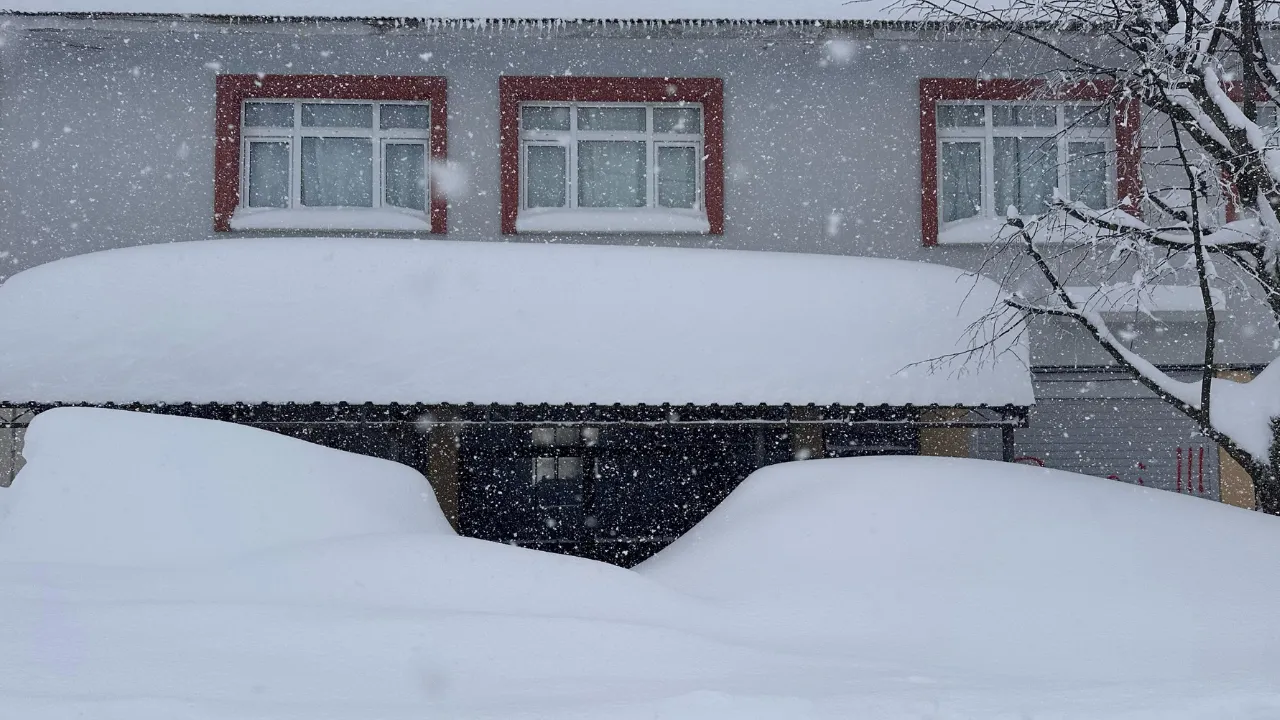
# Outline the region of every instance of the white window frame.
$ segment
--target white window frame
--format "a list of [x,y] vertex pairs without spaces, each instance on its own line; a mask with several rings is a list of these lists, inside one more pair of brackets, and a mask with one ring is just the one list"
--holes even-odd
[[[349,138],[370,140],[373,146],[371,155],[372,203],[370,207],[359,206],[358,210],[385,209],[429,218],[431,209],[431,127],[419,129],[401,128],[381,129],[381,108],[386,105],[401,106],[409,105],[425,107],[430,118],[430,103],[426,101],[385,101],[334,99],[294,99],[250,98],[241,103],[240,194],[239,209],[251,212],[281,210],[309,212],[334,210],[335,206],[307,206],[302,204],[302,138]],[[290,154],[289,207],[283,208],[249,205],[250,147],[254,142],[287,142]],[[386,147],[391,144],[422,145],[424,158],[424,211],[388,204],[385,195]],[[366,105],[372,107],[372,120],[369,128],[321,127],[303,127],[302,110],[304,104]],[[250,104],[280,104],[293,106],[293,127],[260,127],[246,125],[245,114]]]
[[[1004,217],[1005,208],[995,208],[994,138],[999,137],[1033,138],[1040,137],[1056,141],[1057,161],[1057,188],[1064,197],[1070,198],[1069,145],[1073,142],[1101,142],[1105,144],[1107,182],[1106,195],[1107,203],[1114,203],[1117,195],[1117,175],[1115,159],[1115,136],[1114,123],[1110,122],[1105,126],[1065,126],[1065,112],[1067,107],[1103,107],[1097,102],[1012,100],[1008,101],[958,101],[938,101],[936,118],[944,106],[980,106],[984,108],[982,126],[955,127],[942,125],[940,120],[935,123],[938,148],[937,196],[939,200],[937,208],[939,227],[944,228],[980,218]],[[982,210],[977,215],[949,222],[943,220],[942,190],[944,179],[942,172],[942,147],[946,142],[980,142],[982,167],[981,178]],[[993,108],[997,106],[1051,106],[1055,108],[1055,125],[1051,127],[995,127],[993,120]]]
[[[701,102],[609,102],[527,101],[519,103],[520,141],[519,152],[520,184],[518,219],[534,214],[556,213],[563,214],[611,213],[641,215],[645,213],[686,215],[702,220],[696,232],[708,232],[705,195],[705,140],[706,112]],[[578,207],[578,144],[585,141],[619,141],[644,142],[646,147],[646,206],[625,208]],[[659,205],[657,155],[660,147],[693,147],[696,159],[696,187],[694,208],[673,208]],[[556,146],[565,148],[565,206],[529,208],[529,189],[527,151],[530,146]],[[578,129],[579,109],[645,107],[646,131],[592,131]],[[660,108],[697,108],[700,116],[699,131],[695,133],[658,133],[654,126],[654,110]],[[566,108],[569,113],[569,130],[527,130],[524,126],[524,109],[530,107]],[[620,230],[644,232],[650,229],[642,220],[637,225],[612,224],[599,230]]]

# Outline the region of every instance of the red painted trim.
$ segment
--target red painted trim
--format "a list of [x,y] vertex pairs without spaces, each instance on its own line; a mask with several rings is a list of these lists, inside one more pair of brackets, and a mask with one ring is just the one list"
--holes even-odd
[[[924,246],[938,245],[939,224],[938,211],[938,146],[936,134],[936,106],[939,101],[975,100],[980,101],[1007,101],[1035,99],[1097,101],[1107,99],[1114,87],[1110,81],[1085,81],[1051,89],[1045,81],[1033,79],[997,79],[987,80],[944,78],[922,78],[919,82],[921,147],[921,223]],[[1137,213],[1137,200],[1141,191],[1139,129],[1140,120],[1139,103],[1127,101],[1120,104],[1115,115],[1115,138],[1117,154],[1117,195],[1132,213]]]
[[535,101],[598,102],[697,102],[703,106],[704,140],[704,198],[711,234],[720,235],[724,230],[723,81],[718,78],[670,78],[526,76],[503,76],[499,80],[500,128],[501,226],[503,234],[515,234],[520,201],[519,173],[519,103]]
[[1220,174],[1223,191],[1225,192],[1226,198],[1224,213],[1226,222],[1230,223],[1239,219],[1239,204],[1238,189],[1233,180],[1230,172],[1223,168]]
[[[433,163],[444,163],[447,157],[447,80],[442,77],[407,76],[305,75],[219,75],[216,80],[214,199],[214,225],[216,232],[230,231],[230,220],[240,201],[240,130],[241,106],[247,98],[291,99],[334,99],[400,101],[429,101],[431,114],[430,149]],[[431,233],[446,233],[448,201],[433,183],[430,207]]]
[[[1225,211],[1225,222],[1234,222],[1240,218],[1240,206],[1238,190],[1229,172],[1223,170],[1221,174],[1222,181],[1226,196]],[[1243,83],[1235,81],[1222,83],[1230,99],[1235,102],[1242,102],[1244,98]],[[1270,98],[1265,88],[1259,87],[1255,94],[1255,102],[1269,102]]]
[[1117,106],[1115,116],[1115,138],[1117,158],[1116,165],[1117,179],[1117,196],[1121,202],[1121,206],[1129,213],[1136,216],[1140,215],[1143,186],[1141,175],[1141,147],[1140,143],[1141,121],[1141,106],[1139,101],[1132,99],[1121,100]]
[[[1221,83],[1230,99],[1235,102],[1242,102],[1244,98],[1243,83],[1239,81],[1229,81]],[[1265,87],[1260,83],[1255,93],[1255,102],[1270,102],[1270,97]]]

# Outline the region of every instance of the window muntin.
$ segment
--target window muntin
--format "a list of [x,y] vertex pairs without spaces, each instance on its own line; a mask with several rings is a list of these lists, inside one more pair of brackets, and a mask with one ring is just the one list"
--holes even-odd
[[703,142],[702,107],[693,103],[598,103],[552,102],[520,104],[521,168],[521,209],[632,209],[663,208],[701,212],[704,203]]
[[976,217],[1002,216],[1011,205],[1024,215],[1042,212],[1055,192],[1098,209],[1109,204],[1115,194],[1112,160],[1115,140],[1108,108],[1099,104],[1052,102],[963,102],[938,103],[937,110],[939,220],[944,224]]
[[242,111],[242,207],[252,209],[295,209],[341,207],[386,208],[423,212],[429,207],[430,150],[430,107],[426,102],[373,102],[255,99],[244,101]]

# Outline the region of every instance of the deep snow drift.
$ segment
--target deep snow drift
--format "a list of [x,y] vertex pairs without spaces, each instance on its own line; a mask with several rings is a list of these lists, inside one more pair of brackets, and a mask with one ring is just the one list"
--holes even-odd
[[453,533],[422,475],[397,463],[322,448],[306,442],[242,426],[182,418],[83,408],[41,414],[28,427],[23,454],[27,462],[6,503],[18,510],[0,525],[0,561],[79,563],[101,565],[184,564],[309,541],[374,533]]
[[[635,570],[457,537],[447,530],[437,508],[421,501],[422,479],[393,464],[352,457],[260,431],[210,422],[64,408],[43,414],[33,427],[33,458],[5,496],[12,509],[0,542],[4,555],[40,555],[79,562],[0,562],[0,718],[122,720],[419,720],[424,717],[661,720],[971,720],[1212,720],[1280,717],[1280,643],[1272,611],[1280,599],[1280,575],[1271,556],[1280,538],[1276,519],[1173,494],[1058,472],[966,460],[879,458],[791,463],[757,472],[693,533]],[[108,530],[174,546],[162,557],[175,567],[116,566],[117,554],[97,548]],[[267,524],[237,526],[250,506],[310,535],[288,538]],[[202,469],[218,455],[252,482]],[[342,521],[332,500],[340,495],[358,520]],[[187,517],[196,524],[153,524],[148,516]],[[66,460],[55,456],[91,453],[94,459]]]
[[768,619],[760,629],[805,647],[858,647],[884,657],[926,656],[939,663],[1011,674],[1052,672],[1075,678],[1200,678],[1207,672],[1248,671],[1256,658],[1280,648],[1280,623],[1268,617],[1267,607],[1280,607],[1280,520],[1229,506],[1067,472],[995,462],[933,458],[886,457],[793,463],[760,469],[691,532],[636,569],[679,590],[739,606]]
[[[881,259],[735,251],[603,246],[318,238],[274,238],[188,242],[119,249],[64,259],[17,274],[0,286],[0,334],[7,342],[0,368],[0,401],[132,402],[623,403],[1031,405],[1034,401],[1023,340],[1011,341],[1010,352],[930,370],[917,364],[970,348],[965,330],[990,310],[1000,291],[994,283],[944,266]],[[566,320],[579,330],[561,332]]]

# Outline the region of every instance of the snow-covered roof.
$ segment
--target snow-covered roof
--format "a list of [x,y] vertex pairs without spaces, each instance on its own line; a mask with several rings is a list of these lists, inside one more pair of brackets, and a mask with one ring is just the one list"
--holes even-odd
[[619,0],[367,0],[357,5],[343,0],[3,0],[0,11],[35,13],[97,13],[234,16],[405,18],[452,20],[752,20],[802,20],[845,21],[902,19],[905,13],[899,0],[794,0],[784,3],[767,0],[649,0],[642,2]]
[[15,402],[158,402],[589,403],[1029,405],[1034,400],[1022,344],[994,359],[956,363],[934,370],[916,365],[967,348],[966,328],[991,308],[999,288],[949,267],[882,259],[691,249],[367,239],[279,238],[218,240],[143,246],[68,258],[20,273],[0,286],[0,399]]

